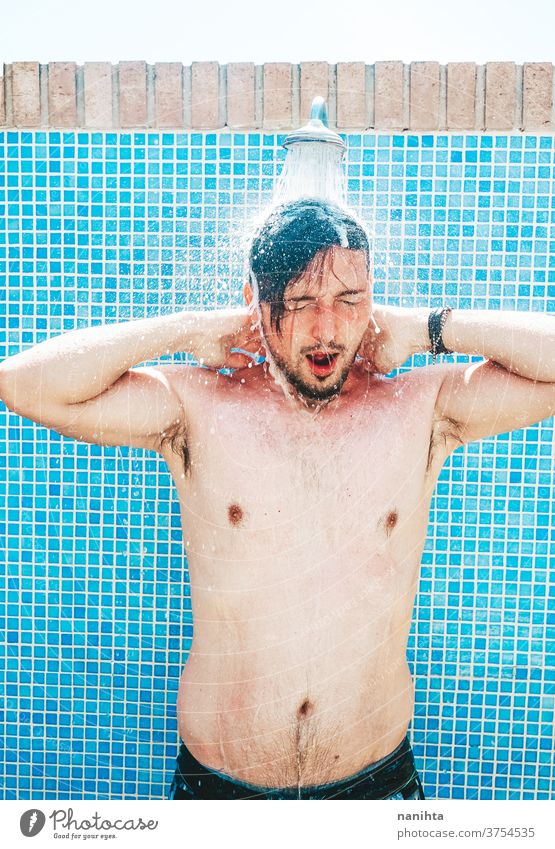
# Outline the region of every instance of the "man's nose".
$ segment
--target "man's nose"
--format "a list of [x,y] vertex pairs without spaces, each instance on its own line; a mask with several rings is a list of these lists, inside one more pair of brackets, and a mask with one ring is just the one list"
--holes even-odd
[[336,334],[336,314],[332,307],[322,305],[316,307],[312,330],[312,335],[325,343],[334,338]]

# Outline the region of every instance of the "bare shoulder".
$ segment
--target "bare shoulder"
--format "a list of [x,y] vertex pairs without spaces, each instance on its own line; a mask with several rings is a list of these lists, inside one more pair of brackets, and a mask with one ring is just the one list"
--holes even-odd
[[449,363],[438,363],[412,369],[397,376],[400,381],[413,389],[424,419],[429,430],[429,443],[427,463],[427,473],[430,483],[434,482],[449,454],[462,445],[457,422],[441,415],[438,410],[438,398],[445,379],[457,368],[457,364]]
[[434,404],[445,374],[445,364],[435,364],[417,367],[398,373],[394,379],[399,385],[403,385],[409,387],[417,394],[421,393],[423,397],[433,396]]
[[180,397],[183,403],[200,401],[208,395],[213,393],[215,389],[221,390],[234,379],[233,374],[227,375],[214,369],[184,364],[165,364],[157,367],[171,384],[172,388]]
[[169,459],[173,455],[177,455],[184,463],[187,469],[189,465],[189,445],[193,432],[202,425],[208,405],[214,403],[215,393],[225,392],[226,387],[233,377],[212,369],[184,364],[162,364],[156,367],[179,400],[181,411],[181,415],[174,425],[163,433],[161,439],[161,452]]
[[434,418],[437,414],[437,402],[440,391],[446,379],[457,373],[468,364],[454,363],[437,363],[415,368],[399,374],[396,379],[409,385],[414,387],[414,391],[424,393],[433,397],[434,407]]
[[417,412],[419,420],[423,426],[429,427],[430,433],[430,438],[433,439],[433,433],[437,428],[438,423],[437,416],[437,400],[445,375],[445,364],[432,364],[414,368],[398,374],[394,379],[397,385],[410,393],[411,404],[413,409]]

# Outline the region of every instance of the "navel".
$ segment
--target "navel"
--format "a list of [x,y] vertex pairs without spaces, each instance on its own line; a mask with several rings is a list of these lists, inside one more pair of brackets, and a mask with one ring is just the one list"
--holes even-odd
[[297,710],[297,715],[299,719],[304,719],[311,715],[314,711],[314,706],[309,699],[305,699],[301,704]]
[[243,512],[239,505],[233,502],[228,508],[228,516],[229,520],[232,525],[238,525],[242,521],[243,517]]

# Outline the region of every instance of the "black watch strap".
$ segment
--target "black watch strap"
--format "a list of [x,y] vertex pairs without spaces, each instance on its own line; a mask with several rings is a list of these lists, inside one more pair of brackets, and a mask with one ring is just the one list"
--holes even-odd
[[428,329],[431,347],[432,358],[434,362],[438,354],[452,353],[453,352],[446,348],[443,342],[442,335],[443,328],[449,314],[453,308],[448,307],[436,308],[430,312],[428,318]]

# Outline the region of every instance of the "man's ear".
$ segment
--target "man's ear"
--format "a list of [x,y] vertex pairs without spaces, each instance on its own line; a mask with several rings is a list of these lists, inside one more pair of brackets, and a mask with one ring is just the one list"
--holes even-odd
[[246,304],[250,305],[254,297],[252,288],[249,282],[245,281],[243,288],[243,294]]
[[372,272],[373,271],[369,270],[368,275],[368,283],[370,302],[371,308],[373,308],[373,282],[374,284]]

